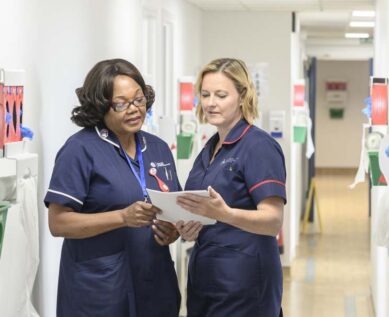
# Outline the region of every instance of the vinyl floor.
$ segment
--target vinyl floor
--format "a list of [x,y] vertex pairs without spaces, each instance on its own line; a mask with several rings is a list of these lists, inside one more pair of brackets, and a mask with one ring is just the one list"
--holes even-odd
[[368,183],[358,184],[355,189],[351,190],[347,186],[353,182],[354,173],[328,170],[320,172],[316,177],[318,199],[323,227],[323,232],[319,234],[317,225],[310,225],[304,234],[301,234],[296,256],[289,270],[284,270],[284,283],[283,308],[285,317],[373,317],[370,287],[370,255],[369,251],[370,231],[370,220],[368,214]]

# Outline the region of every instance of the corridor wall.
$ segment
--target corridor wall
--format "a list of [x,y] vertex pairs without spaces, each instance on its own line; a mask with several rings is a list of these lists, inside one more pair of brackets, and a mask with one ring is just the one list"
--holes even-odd
[[[203,15],[202,33],[203,37],[202,43],[203,51],[202,56],[203,64],[217,57],[233,57],[242,59],[248,64],[265,63],[267,67],[267,102],[259,105],[261,119],[259,123],[264,130],[268,129],[268,118],[270,110],[278,110],[285,111],[285,126],[284,137],[278,140],[283,149],[287,164],[287,174],[290,175],[291,167],[290,117],[292,77],[291,72],[291,32],[292,16],[290,12],[252,12],[230,11],[206,11]],[[290,213],[290,203],[285,207],[284,232],[285,252],[282,257],[283,266],[289,266],[294,253],[295,245],[295,225],[290,225],[296,223],[298,216],[296,212]],[[290,191],[290,180],[288,176],[287,185],[289,203],[293,198]]]
[[[369,95],[369,64],[367,59],[347,61],[343,60],[319,60],[317,67],[317,86],[316,109],[316,167],[321,168],[340,168],[357,169],[359,165],[360,151],[360,142],[350,142],[350,140],[360,140],[362,136],[361,128],[362,124],[367,122],[367,118],[361,111],[365,106],[363,102]],[[347,83],[346,97],[344,104],[344,113],[343,118],[336,119],[330,118],[330,112],[331,104],[326,97],[326,81],[335,79],[342,80]]]
[[[385,317],[389,315],[389,263],[388,248],[384,247],[378,247],[374,242],[374,233],[371,229],[372,234],[371,245],[371,284],[373,303],[376,315],[376,317]],[[389,77],[389,0],[376,0],[376,24],[374,37],[374,67],[373,76],[380,77]],[[378,204],[379,198],[383,193],[386,188],[377,186],[371,188],[371,221],[372,229],[375,221],[378,210]],[[388,134],[387,128],[380,132]]]
[[36,132],[30,151],[38,153],[40,169],[38,195],[40,226],[41,263],[34,292],[35,304],[40,315],[46,317],[55,316],[59,256],[62,240],[51,236],[48,230],[47,219],[47,211],[42,202],[50,177],[56,153],[67,137],[79,129],[70,121],[70,113],[77,100],[74,90],[81,85],[88,70],[99,60],[118,57],[126,58],[141,68],[142,52],[142,40],[141,36],[143,8],[147,6],[158,12],[164,11],[169,14],[175,26],[174,37],[175,70],[173,76],[176,78],[193,73],[199,68],[201,46],[200,37],[201,11],[196,7],[181,0],[151,1],[123,0],[87,0],[83,1],[71,0],[63,2],[44,0],[17,0],[13,1],[1,1],[2,15],[0,27],[3,31],[0,58],[0,66],[8,69],[23,68],[26,72],[24,124]]

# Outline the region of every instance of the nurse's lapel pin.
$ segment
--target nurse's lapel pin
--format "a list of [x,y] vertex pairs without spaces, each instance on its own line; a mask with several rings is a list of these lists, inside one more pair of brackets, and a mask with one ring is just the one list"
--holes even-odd
[[169,192],[169,188],[157,175],[157,169],[153,167],[149,169],[149,175],[153,176],[157,181],[159,187],[162,192]]
[[169,180],[170,180],[169,177],[168,171],[166,167],[164,167],[166,179]]
[[106,139],[108,137],[109,133],[107,129],[102,129],[100,133],[102,138]]

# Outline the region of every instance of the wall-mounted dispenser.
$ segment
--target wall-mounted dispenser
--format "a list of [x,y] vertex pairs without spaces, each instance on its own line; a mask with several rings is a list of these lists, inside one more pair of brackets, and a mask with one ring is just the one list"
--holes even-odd
[[285,121],[285,111],[270,111],[269,114],[269,132],[272,137],[278,139],[283,138],[284,133]]
[[292,115],[293,137],[293,142],[302,144],[306,142],[307,134],[307,111],[305,103],[305,83],[303,79],[300,79],[295,82],[293,86],[293,100]]
[[293,120],[294,118],[293,133],[293,142],[302,144],[306,142],[307,134],[307,130],[306,115],[304,112],[300,111],[294,115]]
[[[37,198],[37,187],[38,159],[37,154],[27,152],[27,141],[19,141],[4,144],[4,157],[0,159],[0,186],[2,198],[7,200],[6,207],[4,203],[0,202],[0,235],[1,239],[0,276],[0,285],[8,285],[8,288],[0,287],[0,310],[2,316],[38,316],[32,303],[32,291],[39,264],[39,232]],[[8,207],[8,213],[3,209]]]
[[382,173],[380,169],[379,162],[379,154],[380,144],[384,134],[377,132],[370,132],[367,136],[365,142],[365,146],[368,154],[369,160],[369,168],[371,180],[373,186],[386,186],[387,184],[386,180]]
[[6,201],[0,201],[0,257],[1,259],[1,254],[3,242],[4,235],[6,223],[8,209],[10,205],[10,203]]
[[195,114],[195,101],[194,84],[195,78],[191,76],[187,76],[179,78],[179,110],[180,114],[179,118],[180,122],[179,121],[180,130],[177,136],[177,159],[189,159],[192,155],[193,152],[194,138],[197,131],[197,122]]

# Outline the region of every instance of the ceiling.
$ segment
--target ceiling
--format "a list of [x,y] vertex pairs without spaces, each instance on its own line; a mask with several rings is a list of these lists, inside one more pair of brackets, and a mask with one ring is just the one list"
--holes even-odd
[[[301,26],[301,30],[307,39],[344,39],[345,32],[358,32],[369,33],[371,38],[374,34],[374,28],[354,28],[348,27],[352,17],[351,12],[354,10],[374,10],[374,0],[356,0],[352,1],[338,0],[185,0],[191,3],[206,11],[219,10],[258,11],[292,11],[296,12]],[[372,20],[372,18],[353,18],[353,21],[361,21]]]

